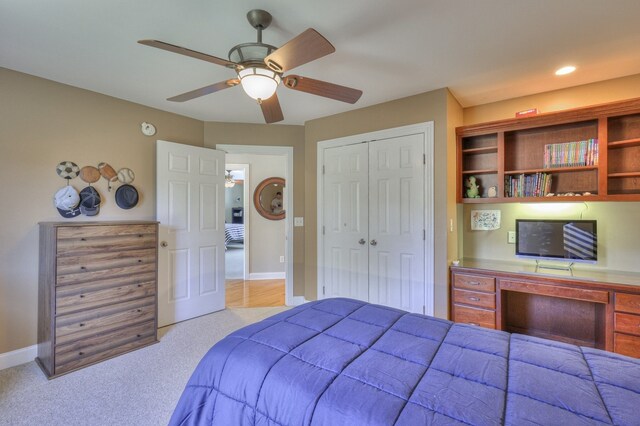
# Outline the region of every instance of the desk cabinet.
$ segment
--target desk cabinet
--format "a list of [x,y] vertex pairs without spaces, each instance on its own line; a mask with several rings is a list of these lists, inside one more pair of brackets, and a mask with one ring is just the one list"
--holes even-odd
[[157,222],[113,222],[55,223],[40,223],[40,256],[39,275],[38,356],[36,360],[47,376],[51,378],[132,350],[157,342]]
[[[527,273],[515,273],[499,269],[494,270],[464,266],[451,267],[451,320],[516,333],[531,335],[615,352],[640,358],[640,286],[620,284],[613,279],[602,280],[571,276],[555,277],[543,274]],[[640,285],[640,274],[637,281]]]

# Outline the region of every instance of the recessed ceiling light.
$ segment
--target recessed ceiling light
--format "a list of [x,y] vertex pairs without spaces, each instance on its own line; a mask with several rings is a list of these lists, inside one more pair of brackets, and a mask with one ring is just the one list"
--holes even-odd
[[565,66],[555,71],[555,75],[559,76],[569,74],[575,71],[577,67],[573,66]]

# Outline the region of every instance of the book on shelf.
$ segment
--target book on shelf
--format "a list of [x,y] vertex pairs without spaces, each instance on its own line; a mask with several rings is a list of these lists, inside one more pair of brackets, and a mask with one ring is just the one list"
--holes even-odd
[[551,144],[546,144],[544,148],[544,169],[554,168],[588,166],[594,166],[598,164],[598,139],[589,139],[581,141]]
[[522,197],[544,197],[551,192],[552,175],[547,173],[537,172],[539,173],[531,174],[509,175],[505,177],[505,197],[509,198]]

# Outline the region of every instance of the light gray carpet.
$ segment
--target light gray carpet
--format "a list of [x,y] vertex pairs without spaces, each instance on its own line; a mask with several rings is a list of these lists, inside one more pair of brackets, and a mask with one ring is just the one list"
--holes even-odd
[[286,307],[269,308],[247,308],[229,309],[164,328],[159,330],[159,343],[68,374],[49,381],[34,362],[0,371],[0,425],[166,425],[189,377],[199,361],[213,344],[234,330],[287,309]]
[[244,247],[241,245],[236,245],[230,244],[225,252],[225,279],[244,279]]

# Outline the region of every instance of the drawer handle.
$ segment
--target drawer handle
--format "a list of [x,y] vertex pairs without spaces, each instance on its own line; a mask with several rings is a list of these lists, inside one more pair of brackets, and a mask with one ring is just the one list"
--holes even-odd
[[138,263],[142,263],[142,259],[138,259]]
[[86,238],[80,238],[80,241],[86,241]]
[[479,325],[478,323],[470,322],[467,324],[475,326],[479,326]]
[[138,237],[141,238],[143,237],[143,234],[138,234]]
[[78,354],[79,356],[83,356],[84,354],[84,352],[79,352]]
[[141,338],[143,336],[141,334],[137,334],[136,336],[137,338]]
[[86,270],[86,267],[84,266],[80,266],[81,271],[82,270]]
[[469,297],[468,299],[472,301],[480,301],[480,298],[476,297]]
[[480,282],[474,281],[469,281],[468,284],[471,285],[476,286],[480,285]]
[[139,288],[142,287],[142,284],[137,284],[138,289]]
[[137,312],[142,312],[142,309],[137,309]]
[[80,294],[79,296],[80,298],[84,298],[86,296],[84,294]]
[[85,326],[85,323],[80,323],[79,326],[81,327]]

